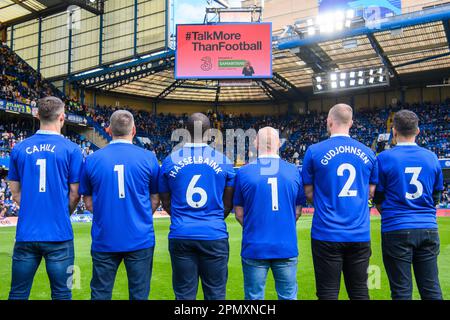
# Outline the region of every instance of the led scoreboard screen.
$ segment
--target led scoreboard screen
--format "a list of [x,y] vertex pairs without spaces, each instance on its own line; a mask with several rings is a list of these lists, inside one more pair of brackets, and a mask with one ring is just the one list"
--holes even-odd
[[177,25],[177,41],[175,75],[175,79],[255,79],[272,78],[272,35],[270,23],[223,23],[225,24],[202,25],[195,24],[185,25]]

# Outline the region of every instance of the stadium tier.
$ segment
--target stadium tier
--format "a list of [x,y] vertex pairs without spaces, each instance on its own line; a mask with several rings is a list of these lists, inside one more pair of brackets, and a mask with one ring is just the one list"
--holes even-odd
[[[0,300],[55,299],[132,299],[220,300],[307,299],[332,300],[404,299],[442,300],[450,294],[449,260],[450,196],[450,4],[444,0],[333,1],[329,0],[138,0],[26,1],[0,0],[0,244]],[[346,292],[340,291],[342,273],[345,279]],[[44,258],[47,269],[37,269]]]

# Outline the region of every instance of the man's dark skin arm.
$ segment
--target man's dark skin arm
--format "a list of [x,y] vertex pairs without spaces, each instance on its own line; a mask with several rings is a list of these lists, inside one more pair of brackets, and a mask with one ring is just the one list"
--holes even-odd
[[375,204],[378,211],[381,215],[381,206],[385,199],[385,195],[384,192],[376,191],[375,192],[373,199],[374,204]]
[[224,219],[226,219],[230,213],[233,207],[233,202],[234,188],[232,187],[226,187],[223,194],[224,212]]
[[171,194],[169,193],[160,193],[159,196],[161,200],[162,204],[162,207],[170,216],[171,212]]
[[442,192],[440,191],[434,191],[433,194],[433,198],[434,204],[435,206],[439,205],[442,194]]
[[304,185],[304,189],[306,198],[307,198],[308,202],[313,203],[313,193],[314,189],[313,185]]

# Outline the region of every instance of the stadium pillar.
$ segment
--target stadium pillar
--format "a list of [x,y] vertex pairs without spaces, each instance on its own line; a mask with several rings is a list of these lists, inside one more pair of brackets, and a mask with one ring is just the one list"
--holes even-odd
[[14,40],[14,25],[11,26],[10,43],[10,49],[13,50]]
[[103,25],[104,21],[103,14],[101,14],[100,17],[99,35],[99,65],[102,65],[102,61],[103,47]]
[[80,92],[80,100],[81,104],[83,104],[84,106],[85,96],[84,87],[81,87]]
[[405,104],[406,100],[406,87],[402,87],[401,90],[401,103],[404,104]]
[[42,17],[39,17],[38,22],[38,35],[37,58],[37,72],[40,73],[41,66],[41,62],[42,36]]
[[3,28],[0,30],[1,32],[1,39],[2,43],[6,43],[7,41],[7,28]]
[[136,56],[137,56],[137,42],[138,24],[138,0],[134,0],[134,23],[133,48],[133,55]]
[[157,103],[158,102],[154,101],[152,103],[152,112],[155,116],[157,113]]

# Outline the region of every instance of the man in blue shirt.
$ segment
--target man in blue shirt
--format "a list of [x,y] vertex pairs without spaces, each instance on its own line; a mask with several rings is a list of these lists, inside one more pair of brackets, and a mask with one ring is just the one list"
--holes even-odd
[[172,152],[163,162],[161,169],[159,183],[159,190],[164,209],[171,215],[171,223],[169,237],[169,249],[172,263],[173,275],[172,279],[175,296],[179,300],[196,300],[199,277],[201,281],[205,300],[225,300],[228,269],[229,248],[227,228],[224,220],[232,209],[232,201],[235,173],[231,162],[221,153],[215,150],[203,142],[203,135],[210,127],[210,121],[206,115],[199,113],[195,113],[188,118],[186,137],[187,143],[179,149]]
[[338,299],[340,288],[341,273],[343,273],[348,294],[350,299],[369,299],[367,281],[368,277],[367,271],[371,254],[370,237],[370,216],[368,202],[373,196],[377,182],[377,167],[375,155],[369,148],[349,137],[349,131],[353,124],[353,112],[350,106],[343,104],[338,104],[329,111],[327,122],[328,132],[331,138],[309,147],[305,155],[302,171],[302,176],[306,195],[313,203],[315,208],[312,225],[312,250],[316,281],[317,295],[319,299]]
[[239,169],[235,184],[234,202],[236,217],[243,227],[242,249],[241,253],[243,267],[245,300],[263,300],[268,270],[272,269],[277,293],[280,300],[297,300],[297,260],[298,256],[296,222],[301,214],[302,205],[306,202],[299,170],[293,165],[279,158],[278,153],[280,145],[278,131],[270,127],[266,127],[259,130],[256,142],[258,153],[257,160]]
[[28,299],[36,271],[43,257],[46,262],[46,268],[50,282],[52,299],[59,300],[71,300],[71,291],[70,278],[72,274],[74,259],[73,234],[69,215],[74,211],[79,200],[78,190],[79,176],[83,159],[79,146],[60,135],[65,120],[64,103],[56,97],[46,97],[38,101],[38,118],[40,122],[40,129],[34,135],[15,146],[11,154],[8,178],[14,201],[20,205],[19,218],[13,256],[11,290],[8,299],[15,299],[24,300]]
[[80,182],[80,194],[84,195],[87,209],[93,213],[92,238],[92,245],[93,275],[91,283],[91,300],[110,300],[118,267],[124,261],[128,277],[129,299],[134,300],[145,300],[149,297],[153,256],[155,241],[152,216],[159,204],[159,198],[157,189],[159,166],[155,155],[151,152],[133,145],[132,140],[136,132],[133,116],[129,111],[120,110],[113,113],[110,119],[110,126],[109,131],[113,139],[109,145],[87,157],[83,169]]
[[379,176],[375,200],[382,217],[382,242],[383,260],[390,283],[392,299],[412,299],[412,280],[411,267],[413,267],[418,288],[422,299],[429,299],[442,300],[442,295],[438,275],[438,268],[437,261],[440,249],[440,243],[436,218],[436,206],[439,202],[440,196],[443,189],[443,173],[436,155],[430,151],[420,147],[414,142],[419,132],[418,124],[419,120],[414,112],[407,110],[402,110],[395,114],[393,124],[393,134],[397,144],[394,148],[383,152],[378,156]]

